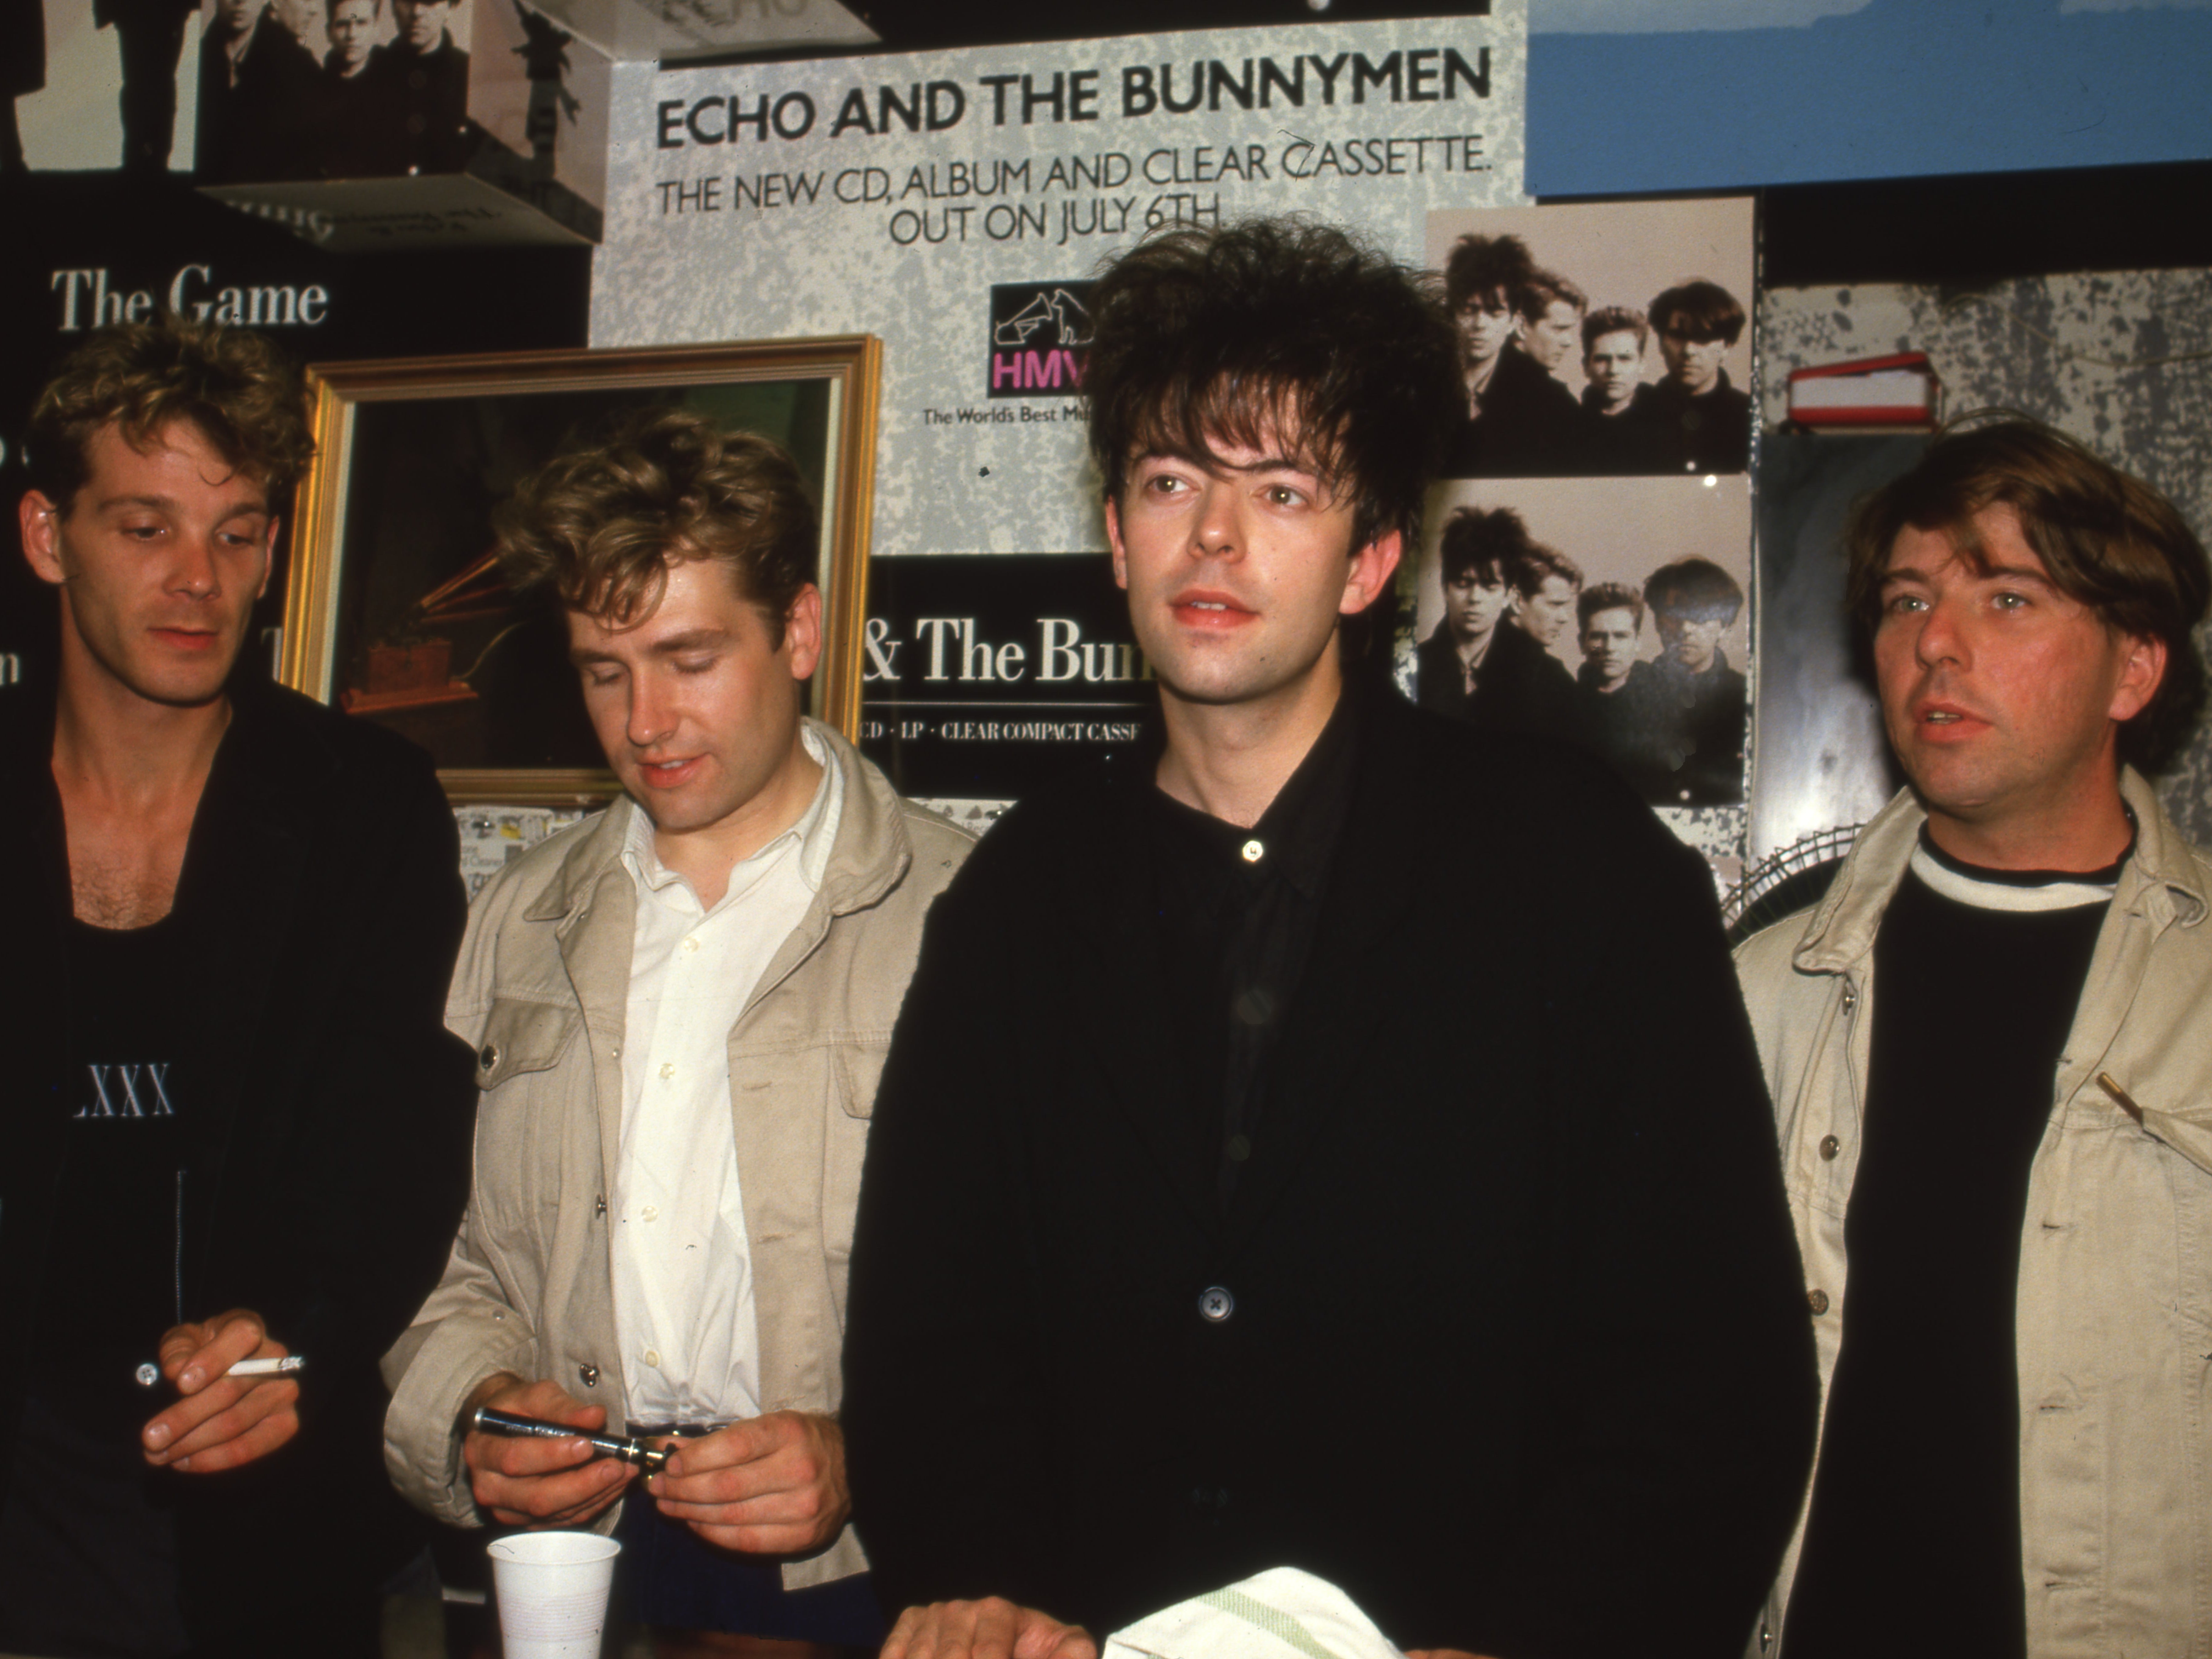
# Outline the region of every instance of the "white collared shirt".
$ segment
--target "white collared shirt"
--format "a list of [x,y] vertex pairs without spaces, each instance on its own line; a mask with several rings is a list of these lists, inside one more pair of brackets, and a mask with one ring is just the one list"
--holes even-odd
[[823,773],[808,808],[788,830],[732,869],[724,896],[707,911],[689,881],[660,863],[650,818],[633,802],[623,858],[638,893],[623,1057],[623,1105],[612,1220],[612,1279],[628,1416],[635,1424],[720,1423],[760,1414],[758,1342],[749,1244],[737,1160],[727,1049],[729,1035],[775,955],[804,916],[823,881],[842,811],[843,784],[835,757],[811,727],[802,726],[802,742]]

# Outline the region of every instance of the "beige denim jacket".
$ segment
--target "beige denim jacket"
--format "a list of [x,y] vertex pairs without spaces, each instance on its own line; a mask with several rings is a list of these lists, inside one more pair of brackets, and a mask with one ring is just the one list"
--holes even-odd
[[[2144,781],[2130,770],[2121,782],[2140,833],[2101,931],[2054,1083],[2051,1117],[2030,1172],[2016,1300],[2023,1570],[2030,1659],[2212,1655],[2212,927],[2206,927],[2212,865],[2181,837]],[[1902,878],[1924,815],[1906,790],[1869,824],[1823,903],[1760,932],[1737,951],[1737,966],[1777,1113],[1784,1182],[1796,1226],[1824,1395],[1838,1357],[1849,1292],[1844,1220],[1855,1174],[1875,1002],[1872,945],[1885,907]],[[1802,1515],[1750,1652],[1774,1655],[1802,1535]],[[2107,1076],[2142,1113],[2140,1123],[2098,1079]]]
[[[606,1405],[611,1432],[622,1432],[624,1415],[607,1215],[623,1111],[621,1060],[634,926],[635,887],[620,859],[628,811],[626,802],[533,849],[490,882],[473,905],[447,1006],[447,1026],[477,1050],[479,1096],[471,1196],[442,1281],[382,1363],[393,1396],[386,1420],[386,1464],[403,1496],[442,1521],[482,1525],[460,1462],[457,1415],[473,1389],[498,1371],[555,1380],[578,1399]],[[878,771],[828,729],[817,727],[844,774],[843,808],[823,885],[803,919],[773,960],[728,1038],[737,1153],[754,1274],[763,1409],[837,1412],[847,1272],[868,1118],[929,905],[965,857],[972,838],[898,797]],[[866,1570],[865,1556],[849,1526],[828,1549],[782,1567],[787,1589],[808,1588]]]

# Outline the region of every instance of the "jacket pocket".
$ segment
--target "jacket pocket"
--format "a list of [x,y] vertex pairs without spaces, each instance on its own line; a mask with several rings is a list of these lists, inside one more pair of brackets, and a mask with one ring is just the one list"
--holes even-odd
[[489,1093],[515,1075],[546,1070],[556,1066],[581,1024],[580,1011],[573,1006],[502,999],[494,1003],[477,1042],[476,1081],[480,1090]]
[[866,1038],[836,1044],[832,1051],[832,1082],[839,1110],[828,1113],[824,1129],[824,1162],[822,1216],[825,1251],[840,1263],[850,1255],[869,1121],[888,1053],[888,1038]]
[[[583,1078],[565,1077],[557,1072],[584,1022],[580,1008],[530,1001],[501,999],[495,1002],[477,1038],[476,1081],[480,1092],[477,1117],[475,1204],[479,1225],[494,1242],[523,1247],[548,1236],[561,1201],[564,1145],[573,1110],[589,1111],[590,1081],[587,1055],[572,1063],[585,1066]],[[581,1090],[582,1105],[571,1099]]]

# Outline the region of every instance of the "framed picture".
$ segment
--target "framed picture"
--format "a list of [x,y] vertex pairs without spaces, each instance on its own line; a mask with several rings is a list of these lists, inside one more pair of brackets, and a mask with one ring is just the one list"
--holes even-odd
[[648,349],[531,353],[318,365],[308,370],[318,455],[301,487],[278,672],[283,684],[400,731],[430,751],[454,802],[523,805],[592,803],[618,792],[587,721],[557,609],[509,593],[492,555],[491,511],[526,474],[623,409],[667,404],[698,410],[727,427],[772,438],[793,453],[820,510],[818,582],[824,601],[824,653],[810,686],[810,712],[856,737],[881,342],[856,336]]

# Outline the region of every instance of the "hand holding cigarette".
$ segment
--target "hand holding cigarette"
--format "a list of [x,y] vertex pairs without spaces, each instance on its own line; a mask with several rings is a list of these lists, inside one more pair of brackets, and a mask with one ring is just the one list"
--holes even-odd
[[[159,1348],[159,1372],[175,1384],[180,1398],[150,1420],[141,1433],[144,1456],[149,1463],[191,1474],[210,1474],[252,1462],[286,1444],[297,1433],[299,1385],[281,1362],[291,1358],[284,1345],[270,1338],[259,1314],[242,1309],[229,1311],[205,1322],[177,1325],[163,1335]],[[233,1371],[247,1361],[251,1368]]]

